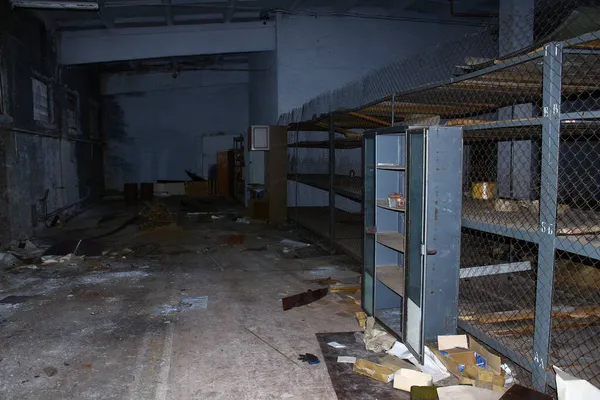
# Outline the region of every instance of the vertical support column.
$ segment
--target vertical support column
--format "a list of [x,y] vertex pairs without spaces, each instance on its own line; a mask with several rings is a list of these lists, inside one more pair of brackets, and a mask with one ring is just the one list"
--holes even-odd
[[555,238],[557,203],[560,126],[561,85],[562,73],[562,44],[551,43],[545,46],[543,85],[543,106],[542,129],[540,215],[540,237],[538,255],[534,341],[533,343],[534,363],[532,382],[535,389],[544,392],[547,384],[547,363],[549,358],[552,317],[552,307],[555,253]]
[[392,95],[391,104],[392,107],[391,112],[391,126],[394,126],[395,122],[395,95],[396,94]]
[[335,205],[335,187],[334,189],[335,181],[335,134],[333,113],[330,113],[329,118],[329,208],[329,235],[331,243],[335,244],[335,214],[336,210]]

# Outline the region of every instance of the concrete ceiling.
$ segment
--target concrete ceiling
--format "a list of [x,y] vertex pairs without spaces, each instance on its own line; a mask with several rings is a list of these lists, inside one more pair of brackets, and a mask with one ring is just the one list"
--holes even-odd
[[[260,21],[266,11],[272,20],[276,12],[301,14],[309,10],[327,13],[344,14],[350,12],[359,13],[363,10],[375,10],[391,17],[400,16],[408,12],[417,12],[433,18],[458,21],[491,13],[497,13],[499,0],[330,0],[323,1],[312,0],[129,0],[98,0],[98,11],[39,9],[36,14],[58,30],[74,30],[123,28],[132,27],[147,27],[171,25],[187,25]],[[451,2],[456,15],[451,15]],[[74,3],[78,0],[65,0]],[[24,2],[35,0],[20,0]]]

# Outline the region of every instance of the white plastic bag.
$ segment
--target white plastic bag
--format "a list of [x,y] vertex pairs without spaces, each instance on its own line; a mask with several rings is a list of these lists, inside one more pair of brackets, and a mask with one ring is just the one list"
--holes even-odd
[[434,383],[444,379],[448,378],[450,375],[445,366],[429,348],[425,346],[424,365],[420,365],[416,359],[403,343],[396,341],[393,346],[387,353],[391,354],[401,359],[406,359],[421,369],[421,371],[432,376]]

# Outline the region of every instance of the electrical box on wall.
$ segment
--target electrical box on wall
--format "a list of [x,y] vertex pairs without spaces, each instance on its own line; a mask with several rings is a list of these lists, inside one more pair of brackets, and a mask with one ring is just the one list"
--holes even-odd
[[269,126],[262,126],[256,125],[251,127],[250,132],[249,142],[249,146],[250,150],[257,151],[269,151]]

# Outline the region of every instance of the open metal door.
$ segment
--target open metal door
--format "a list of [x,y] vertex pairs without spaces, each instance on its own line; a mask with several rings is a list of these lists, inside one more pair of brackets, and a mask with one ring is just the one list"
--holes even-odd
[[408,130],[407,161],[407,223],[405,265],[405,289],[403,341],[414,356],[422,363],[424,352],[424,334],[423,323],[424,299],[423,294],[425,266],[425,255],[423,250],[426,236],[427,168],[427,129]]

